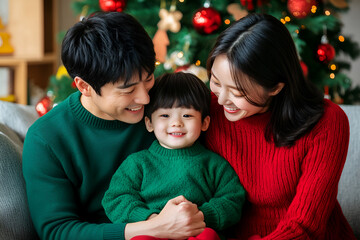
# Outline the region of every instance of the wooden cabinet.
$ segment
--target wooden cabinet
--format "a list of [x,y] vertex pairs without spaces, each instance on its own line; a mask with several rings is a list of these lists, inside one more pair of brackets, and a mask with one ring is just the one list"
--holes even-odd
[[56,35],[58,33],[57,26],[57,10],[58,4],[57,0],[9,0],[9,16],[8,23],[5,30],[11,35],[10,41],[15,50],[13,54],[9,56],[0,56],[0,67],[9,67],[13,70],[14,92],[15,98],[17,103],[28,104],[28,91],[29,81],[45,89],[47,86],[50,76],[56,73],[58,62]]

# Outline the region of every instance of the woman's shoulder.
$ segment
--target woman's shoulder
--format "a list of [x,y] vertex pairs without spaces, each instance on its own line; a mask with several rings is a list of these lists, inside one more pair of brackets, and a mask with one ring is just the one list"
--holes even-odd
[[347,116],[341,107],[337,104],[327,99],[324,99],[324,113],[322,118],[321,119],[321,120],[326,121],[328,120],[333,121],[344,122],[348,122],[348,120]]
[[349,132],[345,130],[349,128],[349,122],[347,116],[340,106],[337,104],[327,99],[324,99],[324,111],[323,115],[319,120],[312,132],[316,134],[328,132],[337,132],[339,129],[341,133]]

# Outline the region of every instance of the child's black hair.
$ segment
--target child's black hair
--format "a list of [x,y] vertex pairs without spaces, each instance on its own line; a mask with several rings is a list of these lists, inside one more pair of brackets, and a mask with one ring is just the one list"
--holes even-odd
[[126,85],[130,79],[137,74],[142,81],[142,75],[145,71],[149,76],[154,73],[155,65],[155,54],[153,44],[151,39],[138,21],[133,17],[125,13],[119,12],[107,12],[105,13],[98,13],[77,23],[72,27],[67,32],[62,43],[61,57],[64,65],[72,78],[79,77],[85,81],[95,90],[98,95],[101,95],[101,87],[108,83],[115,83],[122,79]]
[[150,102],[145,108],[145,115],[151,120],[151,114],[160,108],[169,108],[178,107],[193,108],[198,111],[202,113],[202,121],[205,117],[210,115],[210,109],[211,95],[210,91],[207,87],[204,82],[194,75],[190,73],[179,72],[177,73],[168,73],[161,76],[156,79],[154,86],[149,92],[150,98]]

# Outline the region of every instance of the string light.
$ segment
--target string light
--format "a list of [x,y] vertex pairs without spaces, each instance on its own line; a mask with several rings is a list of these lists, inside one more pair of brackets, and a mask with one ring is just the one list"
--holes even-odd
[[177,55],[178,58],[182,58],[184,55],[184,54],[181,50]]
[[338,38],[340,42],[344,42],[345,40],[344,36],[340,35]]
[[311,11],[312,13],[316,13],[317,9],[318,8],[314,5],[313,4]]
[[286,16],[285,19],[286,22],[290,22],[291,20],[289,16]]
[[200,66],[201,62],[200,60],[197,60],[195,64],[196,66]]
[[185,1],[183,0],[179,0],[180,3],[183,3]]
[[230,20],[228,19],[227,19],[223,22],[227,25],[230,24]]
[[160,61],[156,61],[155,64],[155,66],[159,66],[161,64]]
[[286,22],[282,17],[280,20],[284,25]]
[[331,73],[330,76],[331,79],[334,79],[335,78],[335,74],[333,73]]
[[325,13],[326,16],[330,16],[331,14],[332,13],[328,10],[326,10]]
[[296,28],[295,33],[299,34],[299,30],[297,29]]
[[334,64],[331,64],[330,67],[331,70],[335,71],[337,68],[338,67]]

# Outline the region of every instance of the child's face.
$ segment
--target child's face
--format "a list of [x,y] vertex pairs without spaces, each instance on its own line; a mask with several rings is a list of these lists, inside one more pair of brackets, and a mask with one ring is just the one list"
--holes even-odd
[[209,125],[210,119],[208,115],[202,122],[202,117],[200,112],[192,108],[177,107],[175,108],[160,108],[154,112],[151,116],[151,122],[149,118],[145,117],[146,126],[149,132],[153,131],[160,144],[164,147],[170,149],[178,149],[182,148],[189,147],[198,139],[202,131],[206,131]]
[[147,73],[144,73],[141,80],[138,77],[134,77],[125,87],[123,82],[118,82],[114,84],[110,83],[104,85],[101,89],[101,96],[97,95],[95,91],[91,88],[90,104],[88,104],[87,108],[91,113],[100,118],[108,120],[118,120],[126,123],[133,124],[141,121],[144,114],[144,105],[149,104],[149,97],[148,93],[154,84],[154,76],[147,77]]

